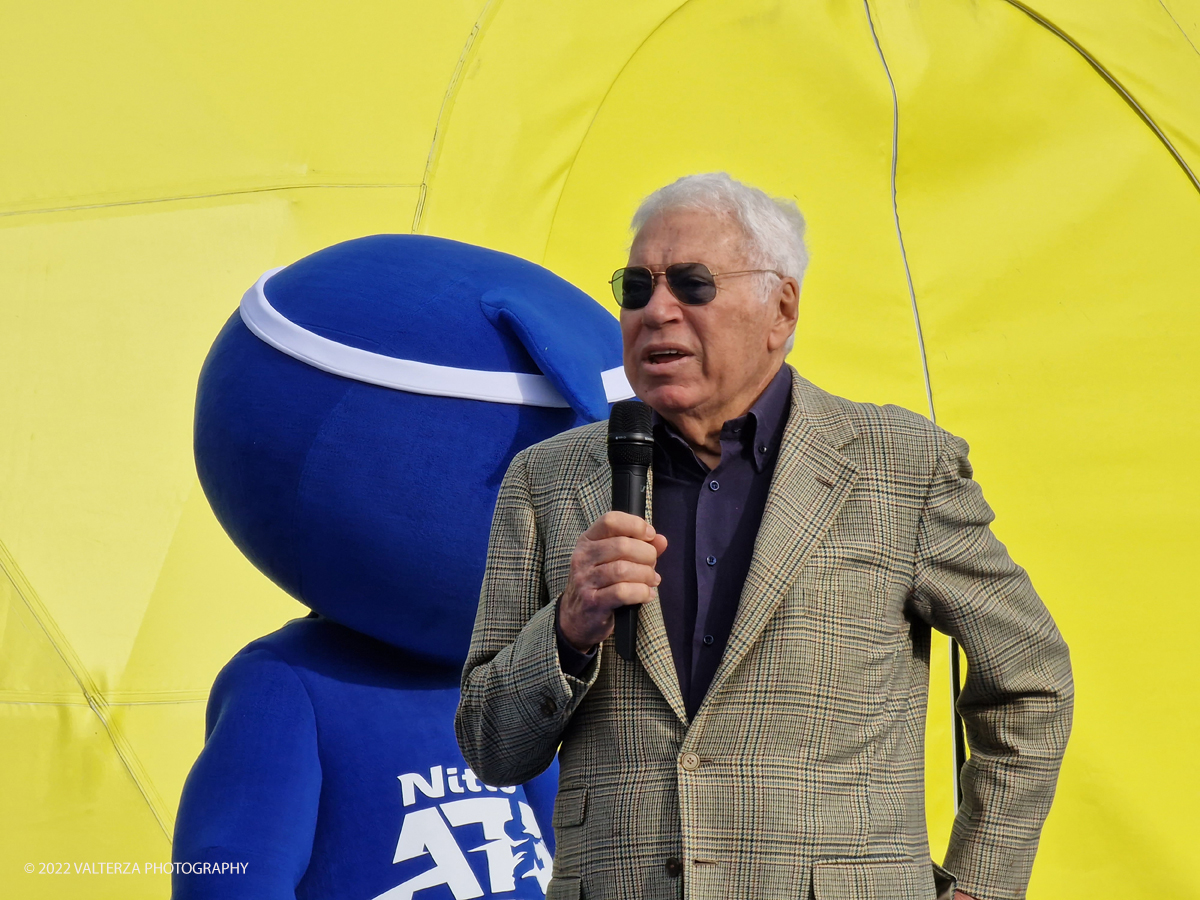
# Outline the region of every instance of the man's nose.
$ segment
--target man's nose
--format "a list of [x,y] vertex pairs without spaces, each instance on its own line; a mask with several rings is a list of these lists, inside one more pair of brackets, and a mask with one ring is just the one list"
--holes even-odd
[[643,309],[643,321],[648,325],[657,326],[677,319],[680,314],[680,304],[678,300],[671,292],[667,284],[665,275],[660,273],[655,276],[654,288],[647,304]]

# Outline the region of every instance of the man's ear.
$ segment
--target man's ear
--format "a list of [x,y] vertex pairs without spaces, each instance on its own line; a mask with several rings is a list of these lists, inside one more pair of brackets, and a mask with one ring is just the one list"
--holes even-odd
[[775,318],[768,336],[768,350],[773,352],[783,347],[790,336],[794,334],[798,320],[799,284],[793,277],[785,276],[772,292],[769,301]]

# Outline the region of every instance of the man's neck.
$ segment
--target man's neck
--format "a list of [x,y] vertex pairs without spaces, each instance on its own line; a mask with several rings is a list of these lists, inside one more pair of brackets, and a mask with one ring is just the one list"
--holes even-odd
[[720,439],[723,426],[726,422],[743,416],[754,406],[782,367],[782,362],[753,388],[745,391],[719,408],[710,410],[659,411],[659,413],[687,443],[700,462],[710,469],[714,468],[720,461],[722,453]]

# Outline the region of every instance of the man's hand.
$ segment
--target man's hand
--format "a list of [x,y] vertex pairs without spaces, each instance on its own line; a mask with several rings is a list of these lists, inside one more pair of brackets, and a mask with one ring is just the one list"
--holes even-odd
[[615,609],[625,605],[639,605],[648,601],[662,578],[654,569],[658,556],[666,550],[667,541],[645,520],[627,513],[613,511],[602,516],[579,538],[571,558],[568,584],[559,602],[559,625],[565,638],[577,649],[585,653],[608,637],[613,631]]

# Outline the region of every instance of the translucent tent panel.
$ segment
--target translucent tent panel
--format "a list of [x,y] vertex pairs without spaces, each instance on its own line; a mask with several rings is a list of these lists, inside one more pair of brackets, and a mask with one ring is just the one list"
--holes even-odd
[[[217,669],[243,644],[303,611],[242,559],[215,523],[195,479],[190,450],[191,395],[206,349],[243,290],[265,269],[361,233],[416,230],[483,244],[540,261],[610,305],[605,280],[625,255],[629,214],[643,194],[684,173],[721,169],[802,204],[813,249],[793,363],[822,387],[858,399],[907,405],[967,438],[1001,537],[1030,572],[1072,646],[1079,692],[1074,733],[1029,896],[1123,897],[1200,895],[1195,859],[1197,778],[1184,753],[1196,736],[1197,532],[1197,281],[1200,265],[1200,5],[1195,0],[778,2],[538,0],[251,7],[223,2],[183,10],[134,0],[114,8],[50,2],[6,9],[0,43],[0,331],[0,801],[0,895],[146,898],[167,894],[166,876],[24,875],[26,862],[166,861],[178,792],[202,741],[204,700]],[[928,747],[930,844],[940,857],[952,816],[946,647],[935,643]]]
[[374,4],[353,15],[319,3],[260,6],[219,2],[189,9],[136,3],[7,5],[0,34],[0,284],[0,422],[0,761],[0,897],[164,897],[170,892],[167,875],[38,875],[41,863],[169,862],[170,834],[183,780],[203,742],[204,702],[215,673],[239,647],[305,611],[258,574],[223,536],[196,481],[191,455],[192,400],[200,363],[241,293],[262,271],[348,237],[410,228],[430,141],[444,93],[482,4]]

